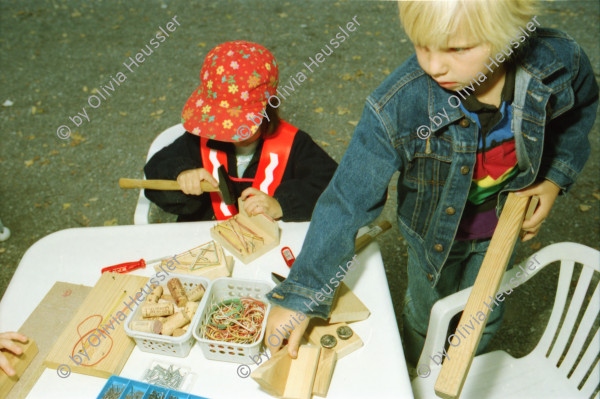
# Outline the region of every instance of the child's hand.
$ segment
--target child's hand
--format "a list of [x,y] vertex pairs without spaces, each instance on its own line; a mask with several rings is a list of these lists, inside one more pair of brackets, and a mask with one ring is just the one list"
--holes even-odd
[[299,312],[281,307],[277,306],[273,306],[270,311],[267,322],[264,341],[266,346],[270,349],[272,355],[278,352],[282,344],[283,340],[277,330],[284,334],[292,329],[291,333],[289,337],[287,346],[289,355],[293,358],[297,358],[298,349],[303,335],[310,321],[310,317],[306,317],[301,322],[298,317]]
[[180,173],[177,178],[178,183],[184,193],[190,195],[201,195],[203,192],[201,188],[200,181],[206,181],[213,185],[216,188],[218,188],[218,183],[210,173],[206,169],[202,168],[187,170]]
[[[6,349],[16,355],[22,355],[22,349],[11,340],[16,340],[25,343],[29,340],[25,335],[17,332],[6,332],[4,333],[0,333],[0,349]],[[2,352],[0,352],[0,367],[7,375],[11,377],[15,375],[15,371],[10,365],[8,360]]]
[[253,216],[262,213],[264,213],[274,219],[280,219],[283,215],[281,207],[278,201],[272,197],[252,187],[249,187],[242,192],[241,198],[244,202],[244,209],[248,215]]
[[531,239],[536,236],[540,229],[542,224],[548,215],[560,190],[558,186],[549,180],[545,180],[542,182],[531,186],[518,192],[517,195],[524,196],[532,196],[537,195],[539,198],[539,202],[535,211],[531,217],[523,222],[521,239],[523,242]]

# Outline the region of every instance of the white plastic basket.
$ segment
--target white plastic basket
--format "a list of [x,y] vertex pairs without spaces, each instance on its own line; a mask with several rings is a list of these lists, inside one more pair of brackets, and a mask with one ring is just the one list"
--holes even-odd
[[[193,334],[207,359],[234,362],[240,364],[250,364],[254,362],[249,358],[258,354],[260,350],[264,337],[267,319],[268,314],[270,310],[270,304],[265,295],[273,288],[273,285],[263,281],[232,278],[218,278],[212,282],[203,300],[200,316],[192,326],[193,330]],[[225,300],[233,298],[240,298],[243,297],[249,297],[264,302],[267,306],[264,321],[263,319],[261,333],[259,338],[254,344],[238,344],[212,340],[203,338],[200,331],[202,326],[206,321],[213,306]]]
[[130,322],[137,319],[138,315],[141,311],[141,304],[126,318],[125,331],[128,336],[134,339],[137,345],[141,351],[167,355],[178,357],[186,357],[189,353],[195,341],[194,337],[192,333],[193,328],[200,316],[200,311],[207,296],[210,284],[210,280],[203,277],[170,273],[168,277],[161,283],[165,293],[169,293],[167,286],[167,282],[173,278],[178,278],[187,292],[198,284],[202,284],[206,291],[194,316],[185,334],[178,337],[165,336],[158,334],[148,333],[131,330],[129,327]]

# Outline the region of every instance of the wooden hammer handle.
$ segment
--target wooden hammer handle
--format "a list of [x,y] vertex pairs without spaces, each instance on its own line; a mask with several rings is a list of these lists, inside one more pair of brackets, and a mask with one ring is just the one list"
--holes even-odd
[[[119,178],[119,186],[124,189],[136,189],[134,188],[143,189],[166,190],[173,191],[181,190],[181,189],[177,181],[171,180],[145,180],[139,179]],[[218,192],[220,189],[213,187],[210,183],[202,181],[201,184],[201,188],[203,192]]]

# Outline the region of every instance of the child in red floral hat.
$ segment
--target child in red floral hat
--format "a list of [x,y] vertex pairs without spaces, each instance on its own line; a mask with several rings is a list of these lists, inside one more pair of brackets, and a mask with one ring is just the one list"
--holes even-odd
[[168,191],[146,190],[146,196],[165,211],[179,215],[178,221],[190,221],[228,218],[238,212],[235,206],[225,204],[217,192],[203,193],[200,187],[200,181],[206,181],[217,187],[217,168],[223,164],[229,176],[238,187],[246,212],[251,215],[264,213],[273,218],[288,221],[305,221],[310,219],[316,201],[331,179],[337,165],[307,134],[279,118],[277,110],[281,102],[276,95],[278,80],[278,66],[272,54],[264,46],[244,41],[222,43],[210,51],[206,57],[200,73],[201,84],[189,98],[182,113],[182,120],[186,133],[171,144],[155,154],[144,168],[146,178],[177,180],[183,191]]

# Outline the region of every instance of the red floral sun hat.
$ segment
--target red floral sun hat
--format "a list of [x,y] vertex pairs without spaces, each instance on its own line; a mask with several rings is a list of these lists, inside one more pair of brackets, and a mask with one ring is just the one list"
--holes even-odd
[[253,121],[253,115],[261,115],[267,104],[268,98],[276,93],[278,81],[278,68],[275,58],[264,46],[244,41],[234,41],[220,44],[209,52],[205,59],[200,74],[201,84],[187,100],[182,113],[182,123],[187,131],[205,138],[228,142],[236,142],[246,140],[257,132],[258,127]]

